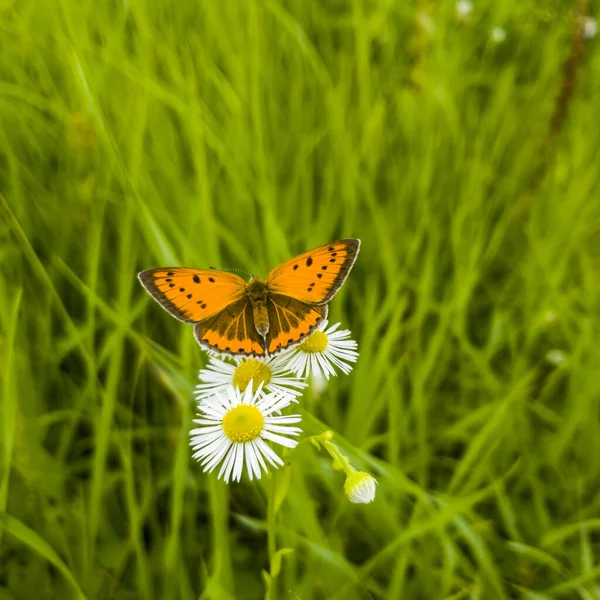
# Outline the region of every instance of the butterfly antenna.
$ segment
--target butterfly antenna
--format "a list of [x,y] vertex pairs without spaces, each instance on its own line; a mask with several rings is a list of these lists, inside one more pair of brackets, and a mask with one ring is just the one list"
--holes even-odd
[[237,272],[243,273],[251,277],[255,276],[254,275],[242,269],[236,268],[218,268],[210,265],[209,269],[214,270]]

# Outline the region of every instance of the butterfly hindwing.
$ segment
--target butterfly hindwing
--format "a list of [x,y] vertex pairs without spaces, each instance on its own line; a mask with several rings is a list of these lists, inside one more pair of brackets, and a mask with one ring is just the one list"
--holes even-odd
[[163,308],[179,320],[194,323],[205,320],[219,313],[227,306],[237,301],[245,295],[245,281],[237,275],[227,272],[203,269],[173,267],[144,270],[138,276],[145,288]]
[[359,251],[360,243],[359,239],[344,239],[324,245],[296,257],[285,262],[271,271],[267,279],[269,289],[272,293],[288,296],[310,304],[321,304],[329,301],[341,287],[349,273]]
[[270,294],[267,303],[267,307],[269,322],[269,331],[267,335],[267,349],[270,354],[289,347],[301,341],[311,333],[327,317],[328,309],[327,305],[310,305],[289,296],[277,294]]
[[246,296],[230,305],[217,314],[196,324],[194,331],[195,337],[199,344],[217,352],[233,355],[252,355],[265,356],[264,341],[257,332],[254,324],[252,304]]

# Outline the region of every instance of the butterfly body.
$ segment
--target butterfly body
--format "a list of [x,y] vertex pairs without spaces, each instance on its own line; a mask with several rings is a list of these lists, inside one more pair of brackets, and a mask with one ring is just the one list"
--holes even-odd
[[267,282],[254,276],[246,285],[246,292],[253,308],[253,317],[255,329],[262,338],[266,338],[269,331],[269,319],[267,306],[268,296],[268,286]]
[[174,267],[151,269],[141,272],[138,276],[143,286],[165,310],[180,320],[194,324],[194,334],[199,344],[219,353],[250,356],[266,356],[297,344],[312,332],[328,315],[327,303],[340,288],[347,276],[359,251],[360,241],[355,239],[345,239],[322,246],[287,261],[272,270],[266,278],[253,277],[247,282],[237,275],[224,271]]

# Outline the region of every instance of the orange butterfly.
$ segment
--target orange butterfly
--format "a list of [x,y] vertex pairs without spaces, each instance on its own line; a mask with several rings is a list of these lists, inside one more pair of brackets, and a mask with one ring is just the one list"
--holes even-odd
[[162,307],[178,319],[195,325],[194,334],[199,344],[217,352],[234,355],[263,356],[285,349],[303,340],[327,317],[328,310],[327,303],[339,290],[349,273],[359,251],[360,239],[345,239],[321,246],[285,262],[272,270],[265,280],[253,276],[248,283],[241,277],[230,272],[177,267],[149,269],[141,272],[138,276],[143,286]]

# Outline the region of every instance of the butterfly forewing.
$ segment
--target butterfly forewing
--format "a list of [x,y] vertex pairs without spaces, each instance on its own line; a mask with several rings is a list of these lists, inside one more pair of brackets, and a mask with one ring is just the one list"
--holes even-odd
[[207,319],[216,315],[228,306],[244,297],[246,282],[240,277],[232,273],[202,269],[174,267],[151,269],[139,273],[138,277],[145,288],[164,309],[180,320],[193,323]]
[[291,297],[303,302],[313,304],[321,304],[329,301],[341,287],[349,273],[359,251],[360,241],[356,239],[344,239],[324,245],[289,260],[272,270],[268,276],[267,281],[270,292]]

